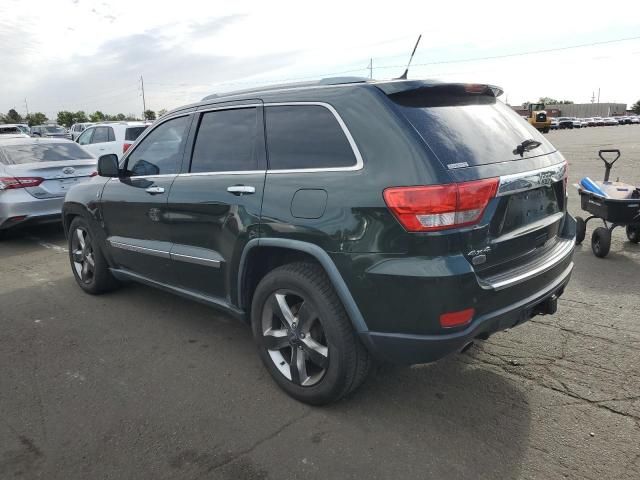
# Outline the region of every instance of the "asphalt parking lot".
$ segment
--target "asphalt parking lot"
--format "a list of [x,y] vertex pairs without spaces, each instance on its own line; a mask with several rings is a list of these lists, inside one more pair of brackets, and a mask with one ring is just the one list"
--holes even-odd
[[[476,479],[640,478],[640,303],[637,284],[640,273],[640,246],[627,243],[623,229],[615,232],[610,255],[604,260],[592,256],[588,240],[576,250],[574,276],[553,317],[538,317],[523,326],[496,335],[465,353],[426,366],[378,368],[355,395],[329,407],[313,408],[294,401],[279,390],[259,361],[248,328],[206,307],[138,284],[98,298],[83,294],[73,281],[60,225],[28,229],[0,243],[0,478],[87,479],[177,479],[395,478]],[[640,185],[640,125],[551,132],[547,137],[564,153],[570,164],[570,184],[586,175],[599,180],[604,172],[596,150],[618,146],[623,153],[611,176]],[[577,194],[570,188],[572,214],[580,212]],[[588,225],[587,240],[596,225]]]

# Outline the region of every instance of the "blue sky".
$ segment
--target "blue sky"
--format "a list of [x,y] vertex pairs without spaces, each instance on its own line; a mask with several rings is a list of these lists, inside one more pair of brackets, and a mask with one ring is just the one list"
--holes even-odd
[[397,2],[380,6],[374,2],[269,2],[247,1],[225,2],[186,0],[170,2],[107,0],[33,0],[29,2],[4,0],[0,5],[0,61],[5,67],[0,74],[0,112],[13,107],[23,113],[25,97],[31,111],[40,110],[52,117],[59,109],[132,113],[143,110],[138,77],[144,74],[147,103],[151,109],[171,108],[197,100],[209,93],[289,80],[315,78],[348,71],[347,75],[368,75],[369,58],[373,58],[374,78],[391,78],[400,74],[418,34],[424,35],[409,77],[492,83],[502,86],[510,103],[517,104],[543,96],[586,102],[599,87],[602,100],[631,103],[640,99],[640,38],[602,45],[505,58],[430,65],[419,64],[513,54],[640,36],[640,1],[599,2],[565,1],[549,5],[527,4],[525,14],[519,2],[496,0],[486,4],[475,1],[441,2]]

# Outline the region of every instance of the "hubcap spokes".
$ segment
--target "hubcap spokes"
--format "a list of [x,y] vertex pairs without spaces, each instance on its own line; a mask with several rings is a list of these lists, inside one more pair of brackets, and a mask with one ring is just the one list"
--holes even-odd
[[278,291],[271,296],[265,306],[262,319],[263,343],[276,367],[287,379],[298,385],[305,386],[311,386],[320,381],[328,366],[328,348],[320,319],[310,303],[298,295],[291,292]]
[[85,283],[89,283],[93,278],[95,267],[95,262],[91,245],[91,243],[86,230],[79,227],[73,233],[71,240],[71,254],[74,268],[78,277]]

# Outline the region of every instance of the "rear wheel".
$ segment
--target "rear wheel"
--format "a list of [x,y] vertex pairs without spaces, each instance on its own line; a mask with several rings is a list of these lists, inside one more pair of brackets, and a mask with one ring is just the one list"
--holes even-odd
[[635,244],[639,243],[640,241],[640,225],[628,225],[626,228],[626,234],[629,241]]
[[592,244],[591,244],[593,252],[597,257],[602,258],[606,257],[610,250],[611,237],[611,233],[607,228],[603,227],[599,227],[594,230],[592,237]]
[[261,359],[275,381],[286,393],[300,401],[315,405],[326,404],[337,400],[355,390],[364,380],[369,368],[369,354],[356,336],[342,304],[322,268],[312,263],[300,262],[282,266],[267,274],[260,282],[253,297],[251,314],[253,334],[258,346]]
[[584,239],[586,235],[586,224],[585,220],[581,217],[577,216],[576,218],[575,216],[576,224],[576,239],[575,241],[576,245],[577,245],[581,244]]
[[116,288],[119,284],[116,279],[112,276],[107,263],[99,247],[91,234],[87,221],[81,217],[76,217],[71,223],[68,234],[68,248],[71,267],[77,283],[86,293],[97,294],[102,293]]
[[547,127],[543,129],[543,133],[545,134],[550,132],[548,131],[551,130]]

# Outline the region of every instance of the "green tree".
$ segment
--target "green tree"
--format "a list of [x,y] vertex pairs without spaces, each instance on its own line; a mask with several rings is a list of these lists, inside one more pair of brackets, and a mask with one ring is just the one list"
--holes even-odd
[[546,105],[565,104],[572,104],[575,102],[568,100],[558,100],[551,97],[540,97],[538,101],[538,103],[542,103]]
[[34,112],[26,116],[26,120],[29,126],[41,125],[41,124],[45,123],[48,119],[44,113],[40,112]]
[[158,118],[162,117],[163,116],[168,112],[167,109],[163,109],[165,108],[158,110]]
[[67,111],[59,111],[57,114],[57,123],[64,126],[68,128],[75,123],[74,120],[74,116],[73,112]]
[[640,100],[638,100],[631,108],[632,111],[637,114],[640,114]]
[[126,120],[126,116],[122,113],[118,113],[115,117],[117,121],[122,121]]
[[104,121],[105,117],[104,113],[100,111],[97,111],[89,115],[90,121],[95,123]]
[[5,117],[7,123],[23,123],[23,119],[19,113],[14,109],[10,109]]
[[84,123],[89,121],[88,117],[84,111],[78,111],[73,114],[74,119],[74,123]]
[[146,110],[144,113],[144,118],[147,120],[155,120],[156,118],[156,113],[152,110]]

